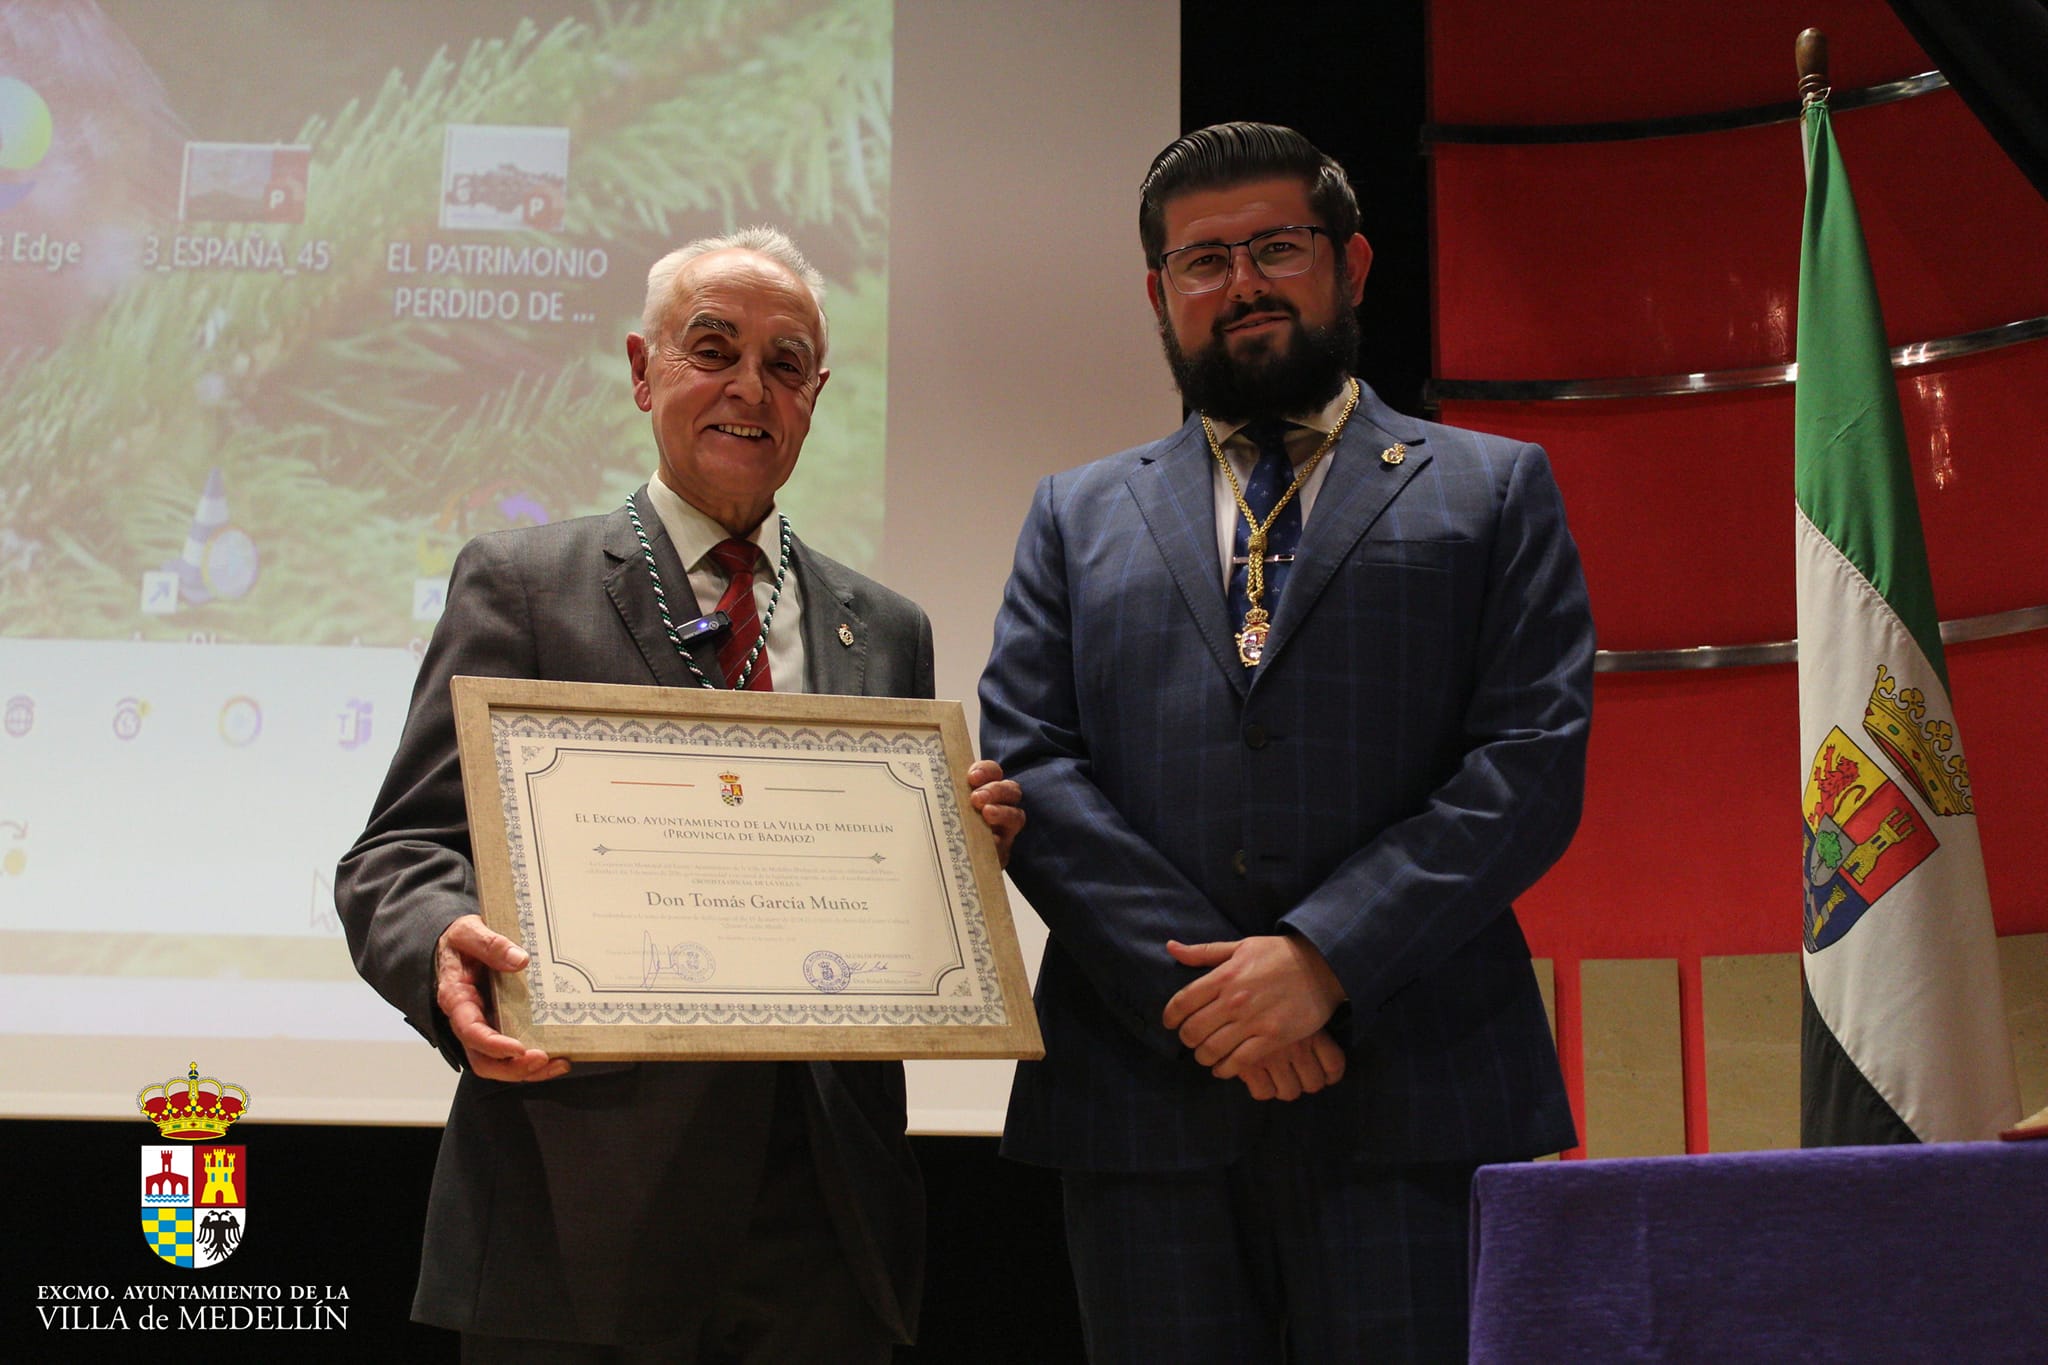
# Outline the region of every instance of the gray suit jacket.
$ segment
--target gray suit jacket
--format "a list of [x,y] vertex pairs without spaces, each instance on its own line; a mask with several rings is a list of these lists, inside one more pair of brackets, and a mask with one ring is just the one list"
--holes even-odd
[[[775,1063],[578,1064],[563,1080],[518,1086],[461,1075],[435,1170],[414,1317],[455,1330],[604,1343],[662,1340],[679,1331],[678,1309],[704,1302],[745,1230],[775,1097]],[[695,687],[662,627],[647,566],[629,520],[624,512],[481,536],[457,557],[444,614],[423,660],[404,733],[367,828],[337,869],[336,896],[358,971],[458,1068],[463,1058],[434,1002],[433,947],[447,924],[478,908],[448,682],[457,674]],[[916,1321],[923,1262],[923,1191],[905,1136],[905,1098],[900,1064],[811,1062],[805,1102],[814,1152],[847,1258],[880,1320],[907,1341]],[[931,697],[934,688],[930,623],[917,605],[797,542],[792,563],[803,596],[806,667],[816,692]],[[658,518],[642,515],[677,620],[687,619],[688,579]],[[714,642],[699,641],[698,666],[717,677]]]

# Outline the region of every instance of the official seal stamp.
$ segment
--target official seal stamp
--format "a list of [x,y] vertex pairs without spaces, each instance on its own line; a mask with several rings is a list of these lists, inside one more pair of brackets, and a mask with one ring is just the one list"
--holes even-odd
[[815,989],[822,993],[838,993],[844,991],[851,982],[853,974],[847,960],[833,952],[822,950],[810,953],[804,961],[803,970],[806,981]]
[[658,983],[670,981],[691,984],[706,982],[715,974],[717,967],[716,959],[706,948],[696,942],[684,941],[665,946],[658,945],[651,936],[643,931],[641,953],[642,988],[656,988]]
[[712,954],[701,945],[692,941],[673,945],[669,950],[669,973],[686,982],[699,983],[710,979],[716,971],[716,961]]

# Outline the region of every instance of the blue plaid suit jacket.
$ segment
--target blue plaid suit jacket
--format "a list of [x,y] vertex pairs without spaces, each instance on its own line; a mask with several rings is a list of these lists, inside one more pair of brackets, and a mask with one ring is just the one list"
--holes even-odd
[[[1216,547],[1209,452],[1197,417],[1168,438],[1041,481],[1022,532],[980,689],[983,749],[1023,785],[1030,820],[1009,872],[1052,931],[1036,991],[1047,1056],[1017,1069],[1003,1151],[1028,1162],[1086,1170],[1183,1170],[1231,1162],[1269,1123],[1299,1124],[1311,1143],[1376,1161],[1495,1160],[1555,1151],[1576,1141],[1558,1062],[1512,901],[1562,854],[1580,818],[1594,638],[1578,556],[1542,449],[1395,414],[1366,390],[1332,456],[1257,671],[1237,661]],[[1293,1103],[1255,1103],[1240,1082],[1214,1079],[1159,1021],[1168,998],[1198,974],[1174,963],[1163,946],[1283,932],[1300,932],[1327,958],[1349,995],[1331,1030],[1348,1054],[1339,1084]],[[1398,465],[1380,458],[1398,440],[1408,451]]]

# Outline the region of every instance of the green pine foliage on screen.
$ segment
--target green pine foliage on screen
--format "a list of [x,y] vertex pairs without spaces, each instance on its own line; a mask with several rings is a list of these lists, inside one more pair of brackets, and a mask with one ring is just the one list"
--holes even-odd
[[[247,130],[242,137],[312,147],[303,223],[161,223],[161,251],[180,233],[275,239],[296,272],[218,269],[142,270],[49,346],[0,354],[0,635],[53,637],[402,645],[429,630],[412,615],[413,582],[442,574],[466,537],[547,514],[548,520],[613,510],[656,464],[646,416],[633,405],[623,336],[637,327],[647,265],[688,238],[767,221],[788,231],[826,275],[833,375],[783,508],[808,541],[858,566],[872,566],[880,542],[884,449],[892,14],[889,0],[676,0],[640,5],[594,3],[572,19],[532,23],[390,73],[376,93],[289,127]],[[445,130],[452,124],[573,127],[561,231],[453,231],[439,226]],[[246,596],[153,616],[140,610],[142,575],[179,559],[200,493],[212,469],[221,470],[231,522],[255,542],[261,574]],[[393,252],[451,242],[602,249],[608,266],[600,280],[395,274]],[[445,320],[395,315],[394,289],[425,283],[459,289],[560,290],[587,322]],[[338,7],[372,23],[376,8]]]

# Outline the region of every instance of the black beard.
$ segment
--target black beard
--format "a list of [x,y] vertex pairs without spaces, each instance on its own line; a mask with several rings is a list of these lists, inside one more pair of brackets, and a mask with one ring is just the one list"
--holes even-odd
[[[1255,304],[1247,303],[1218,317],[1207,344],[1191,354],[1182,348],[1163,309],[1159,313],[1159,332],[1170,368],[1185,404],[1218,420],[1236,422],[1289,416],[1319,410],[1336,394],[1355,362],[1361,334],[1354,312],[1339,298],[1334,321],[1326,327],[1303,326],[1296,310],[1284,300],[1269,296]],[[1223,327],[1255,311],[1283,311],[1293,322],[1292,337],[1283,353],[1268,345],[1239,360],[1231,355],[1223,334]]]

